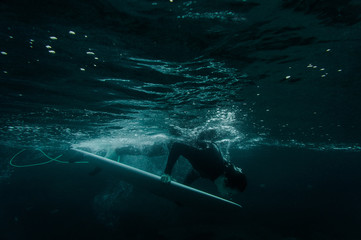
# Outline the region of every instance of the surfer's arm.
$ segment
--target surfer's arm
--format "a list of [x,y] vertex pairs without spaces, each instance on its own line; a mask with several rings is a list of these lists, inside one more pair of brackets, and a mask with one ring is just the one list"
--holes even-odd
[[168,156],[167,164],[165,169],[164,172],[165,175],[171,175],[172,170],[176,162],[181,154],[182,151],[181,150],[183,144],[178,143],[174,143],[172,147]]
[[182,156],[189,160],[193,166],[192,162],[199,158],[199,150],[198,149],[188,145],[181,143],[174,143],[171,149],[169,154],[167,164],[164,173],[165,174],[171,175],[172,170],[176,162],[180,156]]
[[163,174],[161,177],[161,182],[166,183],[170,183],[172,179],[170,175],[175,164],[180,155],[180,152],[177,147],[178,143],[174,143],[172,147],[170,153],[168,157],[167,164]]
[[164,171],[164,175],[171,175],[172,170],[178,158],[179,157],[175,158],[172,158],[168,157],[168,159],[166,167]]

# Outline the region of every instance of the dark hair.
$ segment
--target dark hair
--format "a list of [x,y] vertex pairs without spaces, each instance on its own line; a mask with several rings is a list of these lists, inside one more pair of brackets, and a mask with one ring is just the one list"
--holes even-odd
[[241,192],[243,192],[245,189],[247,185],[247,180],[245,174],[243,174],[241,169],[237,167],[230,163],[227,163],[226,167],[225,168],[225,176],[226,178],[225,185],[228,187],[239,190]]

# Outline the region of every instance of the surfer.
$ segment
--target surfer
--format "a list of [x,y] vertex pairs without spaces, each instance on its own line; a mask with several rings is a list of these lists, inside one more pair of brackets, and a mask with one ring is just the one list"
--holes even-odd
[[193,168],[191,172],[187,175],[184,184],[189,185],[198,178],[201,177],[209,179],[215,183],[219,192],[224,196],[234,195],[237,191],[242,192],[245,190],[247,183],[246,178],[241,169],[224,159],[217,145],[212,142],[204,141],[197,142],[197,147],[190,146],[182,143],[174,143],[170,151],[166,167],[164,173],[161,178],[161,182],[168,183],[172,180],[170,176],[173,168],[177,160],[181,155],[189,161]]

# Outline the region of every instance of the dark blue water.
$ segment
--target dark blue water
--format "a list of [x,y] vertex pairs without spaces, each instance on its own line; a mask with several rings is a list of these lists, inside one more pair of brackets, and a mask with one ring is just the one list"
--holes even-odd
[[[0,155],[0,239],[213,239],[228,240],[277,239],[286,240],[361,239],[361,207],[361,131],[360,120],[361,84],[360,79],[361,1],[317,1],[313,0],[253,1],[228,0],[224,1],[147,1],[115,0],[41,1],[2,0],[0,4]],[[50,161],[38,149],[42,150],[52,158],[64,154],[59,160],[68,161],[66,153],[70,147],[78,147],[160,175],[165,165],[170,144],[176,140],[192,142],[200,133],[210,129],[216,132],[214,140],[227,158],[244,169],[250,184],[245,192],[233,198],[245,207],[240,213],[227,213],[217,210],[207,212],[182,207],[121,181],[116,177],[93,173],[86,164],[51,162],[47,164],[20,168],[11,166],[8,162],[21,150],[26,149],[13,159],[16,165],[38,164]],[[190,167],[183,158],[175,168],[174,177],[181,181]],[[216,194],[212,182],[200,181],[195,186]]]

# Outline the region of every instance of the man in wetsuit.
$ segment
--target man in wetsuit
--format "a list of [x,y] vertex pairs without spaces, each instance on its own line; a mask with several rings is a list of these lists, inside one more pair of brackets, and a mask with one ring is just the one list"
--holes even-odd
[[170,176],[173,168],[178,158],[181,156],[185,157],[192,165],[193,169],[186,177],[185,184],[189,185],[195,180],[200,177],[207,178],[213,181],[216,185],[220,193],[224,196],[231,195],[238,191],[243,192],[247,184],[246,178],[241,169],[235,166],[231,163],[225,160],[224,159],[217,145],[211,142],[202,142],[198,143],[198,147],[194,147],[181,143],[174,143],[169,154],[167,164],[164,173],[161,178],[162,182],[168,183],[172,180]]

